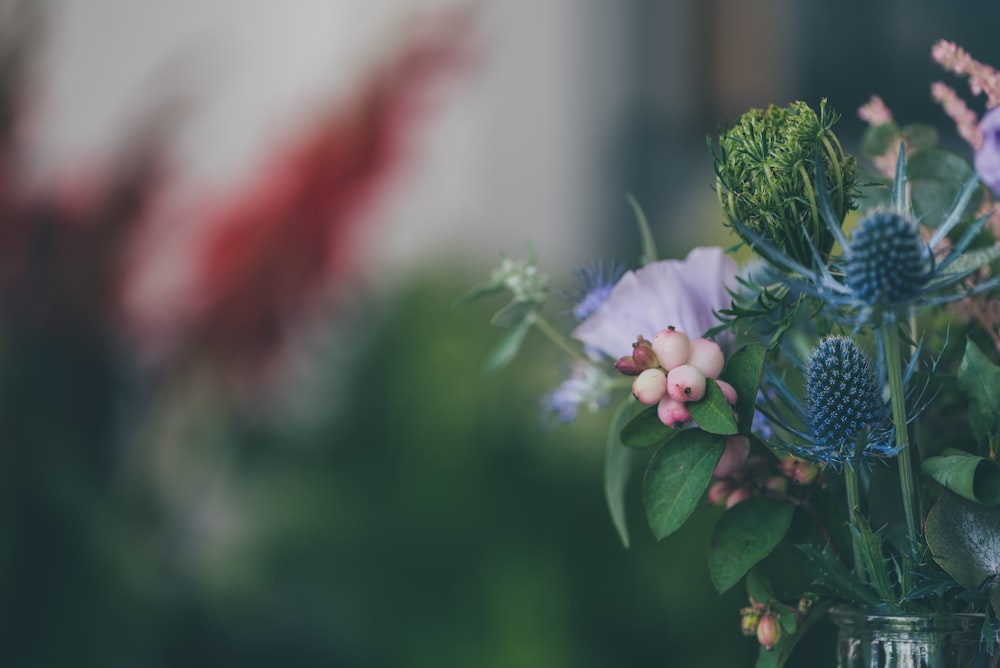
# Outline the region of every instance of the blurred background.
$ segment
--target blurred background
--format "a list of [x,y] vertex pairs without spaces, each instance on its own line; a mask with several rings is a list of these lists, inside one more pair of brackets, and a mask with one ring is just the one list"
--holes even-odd
[[[543,426],[538,399],[563,379],[552,349],[532,338],[515,367],[488,379],[480,368],[500,332],[487,324],[497,303],[451,308],[458,295],[487,276],[501,256],[534,249],[558,296],[575,269],[596,257],[630,263],[639,249],[626,192],[642,203],[664,256],[681,257],[695,244],[730,244],[714,205],[712,164],[704,139],[751,107],[829,98],[845,148],[859,154],[858,106],[879,93],[902,123],[927,122],[942,129],[942,142],[964,150],[928,90],[942,75],[928,55],[937,38],[953,39],[981,61],[1000,66],[998,0],[817,1],[765,0],[480,1],[448,0],[51,0],[44,2],[0,0],[0,663],[5,666],[126,666],[564,667],[752,665],[757,643],[738,634],[744,591],[715,594],[704,560],[712,513],[658,544],[645,529],[638,497],[630,496],[632,547],[623,549],[605,510],[602,483],[606,415],[582,415],[572,426]],[[818,628],[799,665],[832,665],[830,629]]]

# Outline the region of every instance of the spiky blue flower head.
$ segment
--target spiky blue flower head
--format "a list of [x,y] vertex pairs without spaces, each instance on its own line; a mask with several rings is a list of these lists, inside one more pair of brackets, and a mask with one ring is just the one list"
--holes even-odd
[[601,262],[596,262],[576,270],[578,285],[566,295],[575,303],[572,313],[577,322],[581,322],[593,314],[602,303],[607,299],[615,285],[625,272],[625,267],[615,262],[608,264]]
[[846,284],[860,303],[877,310],[891,309],[900,304],[909,304],[919,297],[930,279],[933,266],[930,252],[924,244],[917,226],[902,215],[893,211],[874,211],[860,222],[848,245],[844,266]]
[[806,409],[813,446],[809,459],[837,464],[854,461],[856,444],[862,434],[883,425],[885,413],[874,371],[866,355],[852,339],[844,336],[832,336],[823,340],[814,350],[808,362],[806,385]]

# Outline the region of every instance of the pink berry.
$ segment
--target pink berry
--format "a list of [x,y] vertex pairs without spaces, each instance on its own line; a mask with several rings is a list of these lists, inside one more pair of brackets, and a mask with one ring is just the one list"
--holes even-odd
[[664,396],[658,403],[657,413],[658,417],[663,424],[674,428],[678,428],[682,427],[692,419],[689,411],[683,402],[676,401],[668,396]]
[[653,338],[652,347],[662,368],[669,371],[687,362],[690,348],[690,341],[687,335],[671,326],[658,332]]
[[713,477],[720,480],[731,477],[742,469],[748,458],[749,454],[749,439],[745,436],[735,435],[727,438],[725,448],[723,453],[719,460],[713,473]]
[[776,643],[780,640],[781,634],[781,629],[776,615],[770,612],[761,616],[757,626],[757,637],[758,641],[767,651],[771,651]]
[[737,487],[728,497],[725,504],[726,508],[728,509],[752,497],[753,495],[753,490],[749,487]]
[[644,370],[636,376],[632,384],[632,393],[640,402],[649,405],[659,402],[667,392],[667,377],[663,370],[658,368]]
[[700,400],[704,396],[706,387],[706,379],[704,374],[697,368],[688,364],[683,364],[670,370],[667,376],[667,391],[669,396],[675,400],[684,402]]
[[727,382],[716,378],[713,379],[722,392],[728,404],[735,405],[738,399],[738,395],[737,392],[733,386]]
[[717,378],[724,368],[724,355],[720,346],[713,341],[705,338],[697,338],[691,340],[689,344],[689,355],[687,363],[701,370],[707,378]]
[[719,506],[723,506],[731,493],[735,490],[733,486],[729,481],[718,481],[709,487],[707,495],[707,500],[710,505]]

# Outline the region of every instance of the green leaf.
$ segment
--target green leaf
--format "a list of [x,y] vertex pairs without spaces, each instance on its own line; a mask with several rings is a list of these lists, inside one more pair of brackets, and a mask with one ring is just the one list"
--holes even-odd
[[474,286],[456,300],[453,305],[453,308],[459,308],[476,300],[502,292],[505,286],[503,282],[491,281]]
[[535,301],[525,300],[519,300],[515,299],[495,313],[490,322],[494,326],[504,328],[517,327],[526,319],[536,306]]
[[[965,182],[974,172],[972,165],[964,158],[956,153],[942,149],[935,148],[913,152],[907,159],[907,182],[910,188],[913,211],[917,219],[931,227],[936,226],[945,216],[958,196]],[[975,211],[978,207],[978,200],[970,203],[970,211]]]
[[488,356],[484,364],[484,373],[491,375],[510,364],[516,357],[531,326],[530,320],[525,319],[517,326],[507,331],[502,337]]
[[620,433],[621,443],[630,448],[646,448],[661,445],[678,435],[682,430],[665,425],[659,418],[657,414],[657,407],[653,405],[643,410],[633,417],[621,428]]
[[727,402],[721,390],[714,379],[706,379],[706,388],[705,397],[695,402],[690,402],[686,405],[692,417],[701,429],[714,434],[725,435],[732,435],[737,433],[737,426],[732,407]]
[[769,603],[773,598],[773,591],[769,581],[756,570],[752,568],[747,574],[746,585],[749,598],[755,602],[765,604]]
[[963,358],[958,369],[957,378],[960,389],[964,392],[969,401],[968,413],[971,430],[978,442],[985,442],[991,435],[996,436],[1000,431],[1000,368],[991,362],[972,341],[968,340]]
[[749,434],[754,414],[757,392],[763,369],[766,352],[764,346],[758,343],[752,343],[738,350],[731,356],[720,378],[733,386],[737,393],[737,401],[734,407],[736,414],[738,433]]
[[1000,602],[1000,589],[996,585],[997,575],[1000,571],[1000,508],[984,506],[952,494],[945,493],[931,509],[925,521],[925,536],[934,560],[962,586],[968,589],[977,589],[987,585],[990,589],[991,601],[996,611]]
[[607,439],[604,473],[604,484],[606,500],[613,524],[625,548],[629,548],[630,542],[626,519],[625,497],[630,476],[633,456],[632,451],[624,446],[619,436],[622,425],[635,413],[636,403],[632,397],[627,397],[619,406],[613,416]]
[[724,450],[725,437],[710,434],[699,429],[684,429],[668,443],[660,447],[650,459],[643,481],[643,493],[648,523],[657,540],[664,538],[680,528],[698,505],[712,478],[712,474]]
[[648,221],[641,207],[636,200],[631,194],[627,194],[626,198],[633,210],[639,230],[641,249],[640,260],[639,258],[640,265],[644,265],[657,261],[659,257]]
[[768,555],[784,538],[790,526],[794,510],[793,506],[781,500],[763,497],[752,497],[734,506],[723,513],[713,531],[709,549],[709,568],[712,581],[719,593],[723,593],[739,582],[748,571]]
[[966,252],[960,257],[953,261],[949,267],[949,271],[956,274],[968,274],[1000,258],[1000,245],[993,245],[988,247]]
[[863,135],[861,146],[863,152],[870,157],[879,157],[885,154],[891,149],[895,149],[898,144],[900,136],[900,131],[897,125],[892,122],[882,124],[873,126],[868,126]]
[[933,148],[938,144],[939,136],[937,129],[932,126],[924,124],[911,124],[904,127],[902,132],[910,150],[915,151],[925,150]]
[[946,448],[941,455],[929,458],[923,462],[923,471],[941,485],[966,499],[990,506],[1000,505],[1000,464],[992,460],[974,455],[957,449]]
[[797,547],[815,567],[817,572],[814,583],[834,593],[838,596],[862,608],[878,609],[884,603],[870,587],[861,581],[851,572],[844,565],[831,551],[827,546],[820,548],[814,545],[806,544]]

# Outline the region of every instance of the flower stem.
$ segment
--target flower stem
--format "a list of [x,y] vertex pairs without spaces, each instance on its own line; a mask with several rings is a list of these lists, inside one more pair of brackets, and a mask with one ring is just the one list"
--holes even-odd
[[845,485],[847,494],[848,518],[851,531],[851,540],[855,573],[862,581],[867,582],[866,572],[862,560],[858,538],[859,532],[856,525],[857,514],[860,510],[860,500],[859,481],[855,462],[851,460],[844,468]]
[[530,317],[532,318],[531,322],[554,344],[575,359],[588,363],[593,363],[590,359],[578,349],[572,346],[564,335],[557,330],[544,316],[536,311]]
[[883,326],[877,330],[883,348],[886,363],[896,447],[899,448],[898,461],[901,489],[908,536],[911,550],[918,544],[917,499],[909,440],[905,400],[900,357],[899,334],[895,331],[886,332]]

